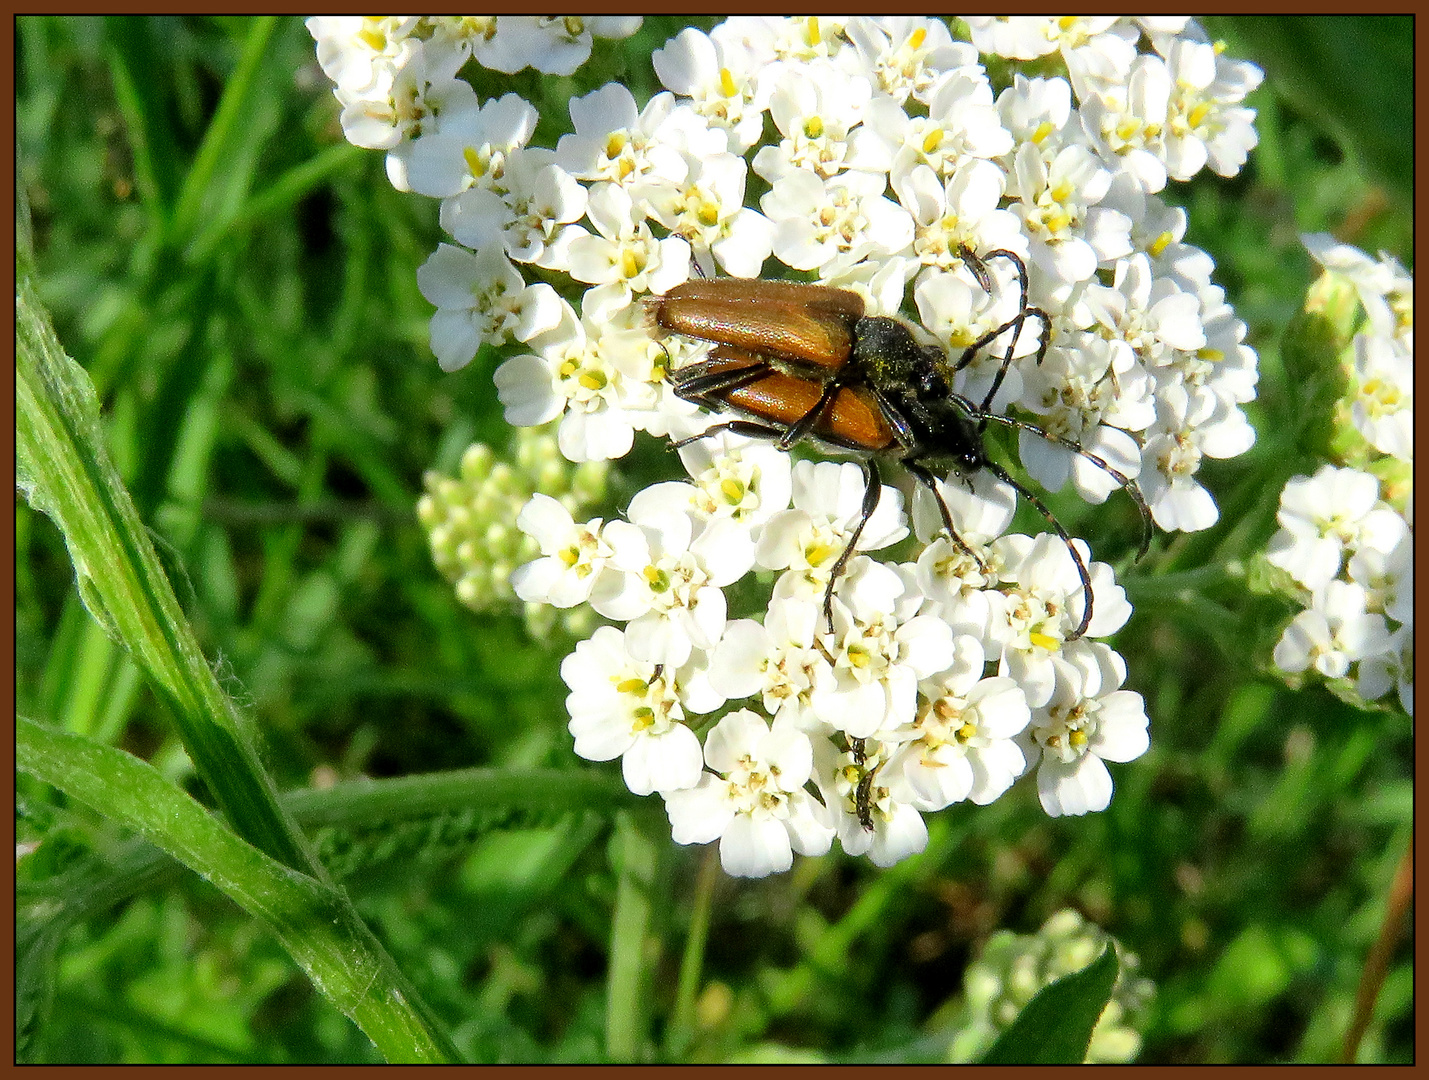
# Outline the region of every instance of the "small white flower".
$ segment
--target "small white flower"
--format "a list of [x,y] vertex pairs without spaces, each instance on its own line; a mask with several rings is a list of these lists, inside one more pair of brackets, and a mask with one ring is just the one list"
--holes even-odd
[[1313,592],[1322,588],[1339,573],[1346,549],[1371,548],[1387,554],[1395,548],[1407,531],[1404,519],[1379,501],[1379,480],[1371,474],[1325,464],[1311,477],[1293,476],[1282,492],[1277,518],[1282,528],[1268,543],[1267,556],[1271,563],[1283,569]]
[[1015,73],[1012,85],[1000,93],[996,102],[1002,126],[1011,133],[1017,146],[1033,146],[1045,162],[1049,162],[1071,141],[1076,142],[1077,131],[1071,126],[1073,114],[1070,84],[1063,78],[1029,78],[1020,73]]
[[469,83],[455,78],[455,71],[446,69],[423,49],[410,52],[402,67],[392,70],[361,96],[346,94],[340,86],[335,92],[343,106],[340,122],[348,141],[364,148],[390,150],[435,128],[443,114],[477,110],[478,106],[476,92]]
[[762,265],[772,252],[774,225],[760,213],[743,206],[746,172],[744,160],[731,153],[721,153],[693,160],[685,183],[650,189],[647,193],[651,214],[673,234],[684,238],[692,247],[705,275],[714,277],[713,257],[727,274],[738,277],[758,277]]
[[1346,568],[1349,579],[1364,586],[1367,593],[1366,601],[1367,611],[1383,613],[1398,623],[1412,623],[1413,616],[1413,532],[1406,529],[1402,538],[1390,553],[1386,554],[1368,546],[1361,547],[1350,558]]
[[833,602],[834,632],[823,636],[824,650],[832,662],[834,679],[824,687],[816,687],[810,703],[817,718],[853,738],[867,738],[880,731],[911,723],[915,713],[917,682],[949,666],[953,660],[952,635],[947,624],[935,616],[914,614],[921,597],[892,569],[865,557],[854,560],[841,578]]
[[569,224],[579,219],[587,210],[587,191],[554,162],[554,153],[543,148],[515,148],[507,155],[500,190],[478,185],[443,201],[440,218],[442,227],[465,246],[478,250],[495,243],[503,245],[510,259],[520,263],[532,263],[547,269],[567,269],[569,244],[582,231]]
[[1133,64],[1128,82],[1112,84],[1083,101],[1081,115],[1085,130],[1108,162],[1120,160],[1121,166],[1147,192],[1159,192],[1167,182],[1167,169],[1162,159],[1163,141],[1172,86],[1165,63],[1156,56],[1139,56]]
[[314,16],[306,20],[305,26],[315,40],[317,59],[323,71],[336,86],[341,95],[356,98],[371,95],[382,78],[403,65],[419,45],[409,38],[421,21],[418,16]]
[[610,306],[594,303],[588,293],[580,320],[563,300],[559,325],[531,340],[538,353],[515,356],[498,367],[494,379],[507,422],[530,427],[562,417],[558,437],[561,451],[571,462],[621,457],[631,449],[634,428],[658,418],[665,382],[653,359],[649,334],[623,324]]
[[1011,175],[1018,200],[1010,209],[1019,216],[1030,238],[1030,258],[1046,273],[1063,283],[1072,284],[1092,278],[1099,262],[1130,255],[1130,219],[1118,211],[1096,205],[1108,190],[1113,176],[1085,146],[1067,145],[1049,163],[1044,161],[1035,145],[1024,142],[1015,153]]
[[812,749],[807,735],[788,726],[770,730],[766,721],[746,709],[727,714],[707,736],[704,749],[706,763],[714,773],[705,773],[695,788],[663,793],[675,843],[706,843],[719,838],[721,866],[731,876],[760,877],[790,869],[794,852],[814,856],[828,851],[835,831],[826,823],[824,810],[803,788],[813,770]]
[[1368,701],[1373,701],[1396,689],[1401,706],[1408,715],[1413,716],[1414,652],[1413,625],[1404,625],[1393,633],[1385,650],[1362,659],[1358,665],[1357,692]]
[[774,255],[789,266],[799,270],[821,270],[832,264],[845,266],[871,256],[899,254],[913,242],[913,220],[905,209],[883,196],[885,181],[882,175],[849,170],[828,181],[808,169],[793,169],[780,178],[761,199],[761,210],[775,224]]
[[1385,652],[1389,646],[1389,632],[1383,616],[1366,612],[1367,595],[1363,585],[1336,579],[1314,593],[1311,608],[1299,613],[1286,629],[1273,653],[1274,663],[1284,671],[1295,673],[1311,667],[1327,678],[1338,678],[1347,674],[1351,663],[1366,657]]
[[712,686],[728,700],[760,695],[763,707],[777,726],[788,724],[809,732],[827,733],[830,729],[817,719],[810,706],[815,689],[831,689],[833,674],[828,661],[815,644],[824,617],[818,605],[811,602],[775,599],[770,603],[763,625],[749,619],[730,622],[710,658],[709,679]]
[[[1045,533],[1033,538],[1017,534],[1001,537],[993,543],[999,576],[1010,588],[1001,596],[993,594],[992,638],[1002,647],[998,674],[1012,677],[1023,687],[1032,708],[1044,707],[1052,693],[1055,672],[1051,663],[1068,644],[1067,640],[1080,623],[1085,606],[1084,588],[1066,544],[1055,534]],[[1092,563],[1083,541],[1073,539],[1091,579],[1093,611],[1086,633],[1090,637],[1107,636],[1121,627],[1132,613],[1122,588],[1115,584],[1111,569],[1105,563]]]
[[[668,93],[656,94],[640,112],[628,88],[618,83],[611,83],[569,103],[574,133],[563,136],[557,146],[557,162],[575,177],[589,181],[603,181],[618,185],[639,196],[639,189],[647,185],[678,185],[686,179],[687,165],[678,145],[671,143],[663,129],[675,110],[675,98]],[[707,148],[717,152],[723,146]]]
[[1148,367],[1166,363],[1172,350],[1197,351],[1206,345],[1206,334],[1200,318],[1201,307],[1198,294],[1184,290],[1171,278],[1154,276],[1149,256],[1139,253],[1117,261],[1112,287],[1090,284],[1084,294],[1084,300],[1105,335],[1126,341]]
[[902,105],[910,96],[922,101],[943,71],[966,68],[981,72],[978,50],[969,43],[953,40],[945,23],[937,19],[918,16],[885,16],[880,18],[854,17],[844,29],[867,69],[871,71],[877,88]]
[[690,247],[684,239],[672,236],[657,240],[633,204],[630,194],[622,186],[607,183],[598,185],[591,193],[585,213],[600,235],[592,235],[579,226],[571,226],[572,238],[569,244],[569,273],[577,280],[592,284],[612,286],[619,290],[625,304],[636,293],[663,293],[686,280],[689,273]]
[[926,825],[914,806],[893,796],[882,775],[889,748],[875,740],[865,740],[861,756],[851,750],[840,752],[829,740],[821,739],[814,744],[815,779],[829,817],[834,823],[840,843],[846,853],[855,856],[866,854],[875,865],[885,868],[925,849],[928,837]]
[[1253,445],[1255,433],[1239,409],[1209,395],[1207,413],[1195,423],[1184,415],[1184,394],[1180,404],[1173,395],[1163,392],[1158,398],[1158,422],[1147,431],[1142,450],[1142,464],[1139,481],[1146,502],[1157,525],[1164,530],[1198,531],[1210,527],[1218,520],[1219,510],[1209,492],[1194,478],[1204,457],[1223,458],[1238,455]]
[[1037,780],[1039,799],[1050,816],[1079,815],[1106,809],[1112,795],[1112,780],[1104,762],[1130,762],[1148,749],[1147,719],[1141,694],[1118,689],[1125,677],[1125,665],[1120,656],[1101,643],[1088,643],[1079,664],[1055,657],[1056,685],[1053,695],[1042,708],[1035,709],[1022,740],[1030,761],[1039,761]]
[[687,28],[652,54],[652,65],[666,88],[690,99],[693,109],[711,125],[728,132],[730,151],[742,155],[760,139],[763,126],[763,117],[774,80],[761,77],[765,67],[773,58],[772,48],[762,50],[731,42],[717,30],[710,37],[693,28]]
[[521,566],[512,575],[512,585],[518,597],[527,602],[547,603],[559,608],[568,608],[588,600],[595,585],[601,578],[613,553],[612,548],[601,536],[601,518],[577,525],[568,510],[553,498],[540,493],[533,495],[517,517],[517,527],[537,541],[544,557]]
[[499,192],[505,192],[505,158],[511,151],[526,144],[534,130],[538,117],[535,109],[516,94],[507,94],[501,98],[488,100],[480,109],[472,109],[444,116],[439,130],[422,136],[413,142],[406,155],[406,177],[411,190],[436,198],[453,196],[472,186],[483,186]]
[[890,171],[895,183],[921,164],[931,168],[939,177],[950,177],[959,168],[978,159],[997,158],[1013,150],[1014,136],[1002,125],[989,82],[979,69],[961,68],[941,75],[928,92],[928,118],[909,115],[891,96],[876,97],[867,110],[865,125],[893,150]]
[[727,516],[751,529],[760,526],[775,514],[788,508],[792,492],[792,464],[790,456],[766,441],[752,440],[726,431],[681,447],[680,456],[693,481],[692,510],[705,517]]
[[528,286],[499,247],[489,246],[477,253],[443,243],[417,271],[418,286],[424,297],[438,308],[431,321],[431,347],[444,371],[456,371],[469,363],[482,344],[502,345],[513,339],[525,342],[559,325],[562,313],[561,302],[552,287],[543,283]]
[[953,640],[954,664],[921,683],[922,701],[910,733],[898,733],[900,744],[885,767],[892,795],[926,812],[966,799],[983,806],[997,798],[1026,770],[1026,760],[1014,739],[1026,726],[1031,716],[1024,693],[1014,680],[1004,677],[983,678],[984,650],[975,638],[963,635]]
[[[821,603],[831,570],[844,551],[862,514],[864,487],[862,469],[851,463],[798,461],[793,468],[793,509],[778,512],[765,523],[757,547],[758,564],[768,569],[787,571],[776,589],[777,596],[796,596]],[[908,534],[902,511],[902,493],[886,484],[881,491],[878,507],[859,536],[856,551],[877,550],[897,542]]]
[[1257,66],[1218,55],[1212,43],[1174,37],[1163,50],[1172,83],[1164,142],[1164,159],[1170,177],[1180,180],[1190,179],[1207,162],[1219,176],[1235,176],[1258,141],[1254,126],[1255,110],[1235,106],[1263,80],[1263,73]]
[[754,564],[754,546],[747,531],[725,517],[700,523],[689,513],[669,513],[660,508],[632,503],[630,522],[612,521],[605,527],[605,536],[613,549],[611,565],[625,572],[622,577],[607,576],[590,599],[593,607],[608,619],[632,620],[626,631],[627,648],[637,658],[677,668],[686,663],[693,649],[712,650],[725,630],[726,606],[722,588],[741,578]]
[[1356,428],[1375,449],[1405,461],[1413,460],[1413,358],[1410,346],[1396,339],[1376,334],[1360,333],[1355,338],[1355,372],[1358,384],[1351,408],[1351,415]]
[[1026,254],[1026,238],[1022,235],[1017,216],[998,207],[1006,179],[1001,169],[990,161],[972,158],[944,181],[928,165],[919,165],[893,180],[902,205],[913,215],[915,222],[913,253],[923,265],[946,270],[964,265],[959,249],[965,247],[979,253],[1002,249]]
[[969,634],[981,642],[990,642],[993,607],[989,591],[997,583],[998,558],[989,544],[1009,527],[1016,510],[1017,498],[1015,490],[986,471],[980,471],[967,480],[952,474],[937,487],[966,551],[945,535],[945,526],[933,497],[920,485],[915,498],[913,515],[917,536],[927,544],[916,560],[915,580],[926,599],[925,613],[938,614],[956,634]]
[[699,712],[711,711],[723,702],[710,690],[698,665],[691,663],[676,671],[632,658],[626,649],[622,633],[611,627],[601,627],[562,662],[561,675],[570,691],[566,702],[577,755],[596,762],[621,757],[625,781],[632,792],[641,795],[695,787],[703,773],[703,752],[698,738],[684,722],[684,706]]
[[609,16],[586,17],[518,16],[499,16],[494,18],[486,17],[481,28],[485,32],[472,36],[472,53],[479,63],[493,70],[513,74],[528,66],[546,74],[568,76],[584,63],[590,54],[593,36],[612,38],[626,38],[638,29],[642,21],[639,17]]
[[832,64],[824,63],[808,67],[788,65],[775,69],[773,87],[769,99],[769,114],[783,137],[777,145],[764,146],[754,155],[753,170],[773,185],[793,170],[807,170],[826,180],[847,168],[886,171],[890,159],[889,148],[875,132],[859,126],[873,91],[867,79],[845,73]]
[[1329,272],[1344,277],[1354,287],[1374,332],[1381,335],[1392,336],[1397,328],[1395,315],[1387,298],[1392,291],[1406,286],[1396,280],[1402,277],[1407,280],[1407,288],[1412,291],[1412,279],[1408,279],[1396,262],[1384,255],[1377,261],[1352,245],[1339,243],[1330,233],[1302,234],[1301,239],[1310,255]]

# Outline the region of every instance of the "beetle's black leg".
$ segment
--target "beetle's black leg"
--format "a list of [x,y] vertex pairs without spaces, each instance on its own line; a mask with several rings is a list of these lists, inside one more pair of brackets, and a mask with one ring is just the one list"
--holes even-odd
[[952,543],[975,562],[981,572],[986,573],[988,568],[983,560],[961,537],[953,525],[950,512],[937,486],[937,478],[929,469],[914,458],[903,458],[902,463],[932,494],[938,507],[944,527],[948,532]]
[[1081,638],[1085,633],[1091,620],[1093,605],[1093,593],[1089,573],[1084,561],[1074,545],[1070,536],[1051,512],[1037,496],[1016,480],[994,461],[988,460],[984,466],[1001,480],[1011,486],[1039,511],[1063,540],[1073,560],[1082,584],[1084,599],[1084,608],[1080,622],[1075,631],[1065,641],[1070,642]]
[[677,450],[706,438],[726,431],[738,435],[750,438],[778,439],[783,435],[783,429],[750,421],[734,420],[716,424],[702,432],[673,442],[672,447]]
[[786,451],[810,434],[816,424],[830,406],[842,386],[838,378],[833,378],[825,385],[816,404],[785,431],[778,440],[777,445],[779,449]]
[[[960,370],[971,362],[978,352],[1007,330],[1013,330],[1012,339],[1009,343],[1001,365],[982,406],[982,410],[988,410],[1003,382],[1017,342],[1028,319],[1037,318],[1042,324],[1043,330],[1034,362],[1040,367],[1050,343],[1051,329],[1050,317],[1042,309],[1029,306],[1029,281],[1025,263],[1016,253],[1006,249],[996,249],[981,257],[984,264],[997,257],[1004,258],[1012,263],[1017,272],[1019,284],[1019,297],[1018,314],[998,327],[986,333],[965,350],[954,367],[955,371]],[[982,287],[990,294],[990,282]]]
[[1098,455],[1084,449],[1072,440],[1050,433],[1034,424],[1008,416],[983,411],[980,415],[984,421],[993,421],[1006,426],[1028,431],[1077,454],[1091,462],[1112,477],[1135,501],[1143,521],[1143,538],[1137,557],[1138,561],[1145,556],[1150,546],[1154,530],[1152,517],[1138,484],[1111,465]]
[[689,365],[672,374],[671,379],[676,395],[698,404],[707,404],[703,399],[713,394],[720,394],[742,387],[765,377],[775,370],[768,364],[763,362],[732,368],[722,359],[703,361]]
[[859,521],[841,554],[831,570],[824,598],[824,608],[829,634],[834,632],[832,613],[832,598],[839,578],[855,552],[856,545],[865,527],[878,507],[881,493],[881,477],[875,460],[870,458],[860,461],[866,486],[862,504],[862,512]]

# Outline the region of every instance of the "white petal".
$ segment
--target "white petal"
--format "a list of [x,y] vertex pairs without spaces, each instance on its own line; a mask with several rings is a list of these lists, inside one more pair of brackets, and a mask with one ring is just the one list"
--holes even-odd
[[725,830],[720,843],[721,866],[728,875],[740,877],[764,877],[770,873],[787,871],[792,865],[792,852],[788,831],[781,822],[771,818],[758,819],[746,814],[738,814]]

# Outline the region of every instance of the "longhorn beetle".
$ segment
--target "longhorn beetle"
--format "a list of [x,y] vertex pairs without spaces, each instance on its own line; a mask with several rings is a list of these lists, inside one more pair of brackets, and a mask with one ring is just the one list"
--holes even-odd
[[[952,543],[986,570],[981,558],[959,537],[928,462],[947,462],[966,478],[983,468],[1012,487],[1038,510],[1065,543],[1081,580],[1084,602],[1080,621],[1069,641],[1082,637],[1092,618],[1093,596],[1089,571],[1069,535],[1041,500],[986,454],[983,436],[989,422],[1025,430],[1079,454],[1110,475],[1136,502],[1145,526],[1138,559],[1149,549],[1152,528],[1150,512],[1136,483],[1079,444],[1030,423],[992,411],[991,405],[1012,361],[1015,344],[1029,318],[1043,324],[1035,363],[1041,365],[1050,342],[1051,322],[1045,311],[1028,305],[1028,275],[1019,255],[1001,248],[979,257],[965,247],[960,253],[983,289],[991,291],[986,263],[1001,256],[1015,265],[1020,289],[1018,314],[977,338],[952,365],[941,347],[919,344],[909,327],[897,318],[865,315],[860,295],[830,286],[761,279],[694,279],[646,302],[655,333],[675,333],[715,344],[706,359],[670,373],[677,396],[716,411],[731,409],[752,419],[725,421],[674,445],[678,448],[721,431],[774,441],[783,451],[807,438],[859,454],[866,487],[860,520],[830,573],[822,607],[832,633],[832,593],[881,497],[878,457],[896,458],[932,493]],[[1013,332],[997,373],[981,405],[953,391],[950,378],[1003,333]]]

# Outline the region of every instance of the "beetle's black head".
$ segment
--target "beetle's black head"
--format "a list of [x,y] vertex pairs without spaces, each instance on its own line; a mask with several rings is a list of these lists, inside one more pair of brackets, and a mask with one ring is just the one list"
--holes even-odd
[[922,401],[918,410],[923,421],[920,433],[920,457],[948,462],[964,474],[975,473],[987,463],[982,436],[972,415],[961,398],[950,394],[941,398]]

